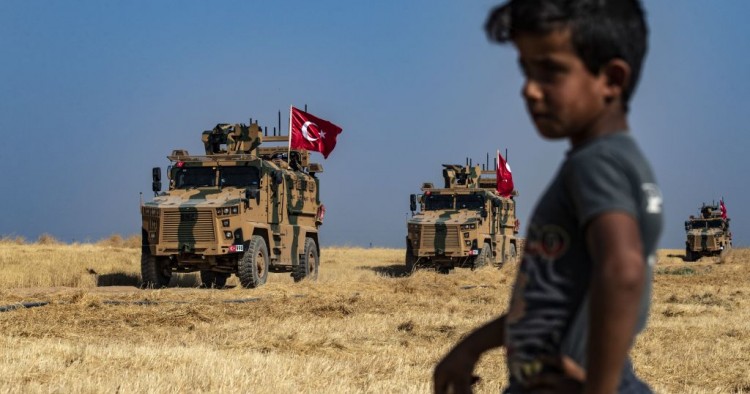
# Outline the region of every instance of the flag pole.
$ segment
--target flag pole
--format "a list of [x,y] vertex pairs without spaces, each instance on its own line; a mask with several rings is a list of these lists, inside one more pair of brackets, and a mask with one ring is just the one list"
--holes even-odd
[[287,162],[289,162],[291,154],[291,148],[292,128],[292,118],[293,114],[292,111],[293,107],[294,106],[290,105],[289,125],[288,134],[288,149]]

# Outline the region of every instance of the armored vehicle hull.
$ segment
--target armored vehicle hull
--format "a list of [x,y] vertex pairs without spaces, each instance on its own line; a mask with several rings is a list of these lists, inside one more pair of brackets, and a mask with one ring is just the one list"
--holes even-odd
[[412,196],[412,216],[407,222],[406,251],[405,261],[408,271],[421,266],[431,266],[442,272],[458,267],[477,268],[488,265],[500,267],[505,263],[517,259],[522,245],[518,236],[518,222],[515,215],[515,203],[513,199],[499,196],[493,186],[485,187],[485,185],[494,184],[494,179],[484,182],[480,182],[481,169],[452,165],[445,165],[446,188],[436,189],[429,184],[422,186],[423,194]]
[[[296,159],[283,158],[286,146],[266,155],[258,155],[257,146],[261,137],[257,132],[247,135],[248,126],[236,125],[228,131],[246,131],[244,148],[232,149],[233,144],[222,150],[224,139],[217,143],[214,135],[223,136],[228,130],[219,126],[207,135],[206,156],[192,156],[183,151],[175,151],[169,158],[172,164],[168,170],[169,190],[141,205],[143,242],[142,255],[142,275],[144,287],[162,287],[168,284],[172,273],[199,271],[204,285],[208,287],[223,287],[231,274],[237,275],[243,287],[252,288],[265,284],[269,272],[290,272],[295,280],[317,277],[320,256],[318,228],[322,223],[324,209],[319,200],[319,180],[299,158],[308,152],[296,152]],[[159,180],[155,173],[155,189]]]
[[732,234],[729,228],[730,219],[727,217],[725,212],[722,214],[720,207],[715,205],[708,205],[704,204],[701,209],[701,215],[698,217],[691,216],[689,220],[685,222],[686,235],[685,256],[685,261],[695,261],[705,256],[716,256],[732,248]]

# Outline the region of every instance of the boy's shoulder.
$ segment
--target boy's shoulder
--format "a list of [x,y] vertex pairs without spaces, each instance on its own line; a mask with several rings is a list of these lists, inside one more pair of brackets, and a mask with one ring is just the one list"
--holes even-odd
[[611,165],[624,171],[643,166],[647,168],[650,167],[647,159],[642,152],[636,141],[629,132],[620,132],[595,138],[583,145],[569,151],[566,158],[564,166],[567,171],[583,171],[601,166]]

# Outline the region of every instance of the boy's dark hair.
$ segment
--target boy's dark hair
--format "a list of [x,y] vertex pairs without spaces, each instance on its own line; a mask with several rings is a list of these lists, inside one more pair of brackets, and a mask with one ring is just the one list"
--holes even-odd
[[625,112],[637,84],[647,47],[647,29],[643,9],[639,0],[512,0],[492,10],[485,25],[485,29],[490,39],[500,43],[509,42],[518,32],[540,33],[544,34],[556,29],[570,27],[573,47],[589,71],[597,74],[607,62],[615,58],[623,59],[630,67],[632,72],[629,86],[624,89],[622,99]]

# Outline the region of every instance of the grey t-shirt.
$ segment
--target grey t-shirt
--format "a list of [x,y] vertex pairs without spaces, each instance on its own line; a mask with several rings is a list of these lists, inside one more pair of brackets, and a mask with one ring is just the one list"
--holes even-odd
[[648,163],[629,133],[623,132],[598,138],[570,151],[556,176],[539,201],[529,225],[524,255],[519,270],[506,322],[506,344],[512,386],[541,371],[546,366],[539,358],[564,354],[585,367],[588,332],[588,294],[592,263],[586,244],[585,228],[597,215],[607,212],[625,212],[637,220],[643,246],[643,260],[647,267],[647,282],[639,308],[638,333],[645,327],[650,302],[652,271],[657,243],[662,227],[662,197]]

